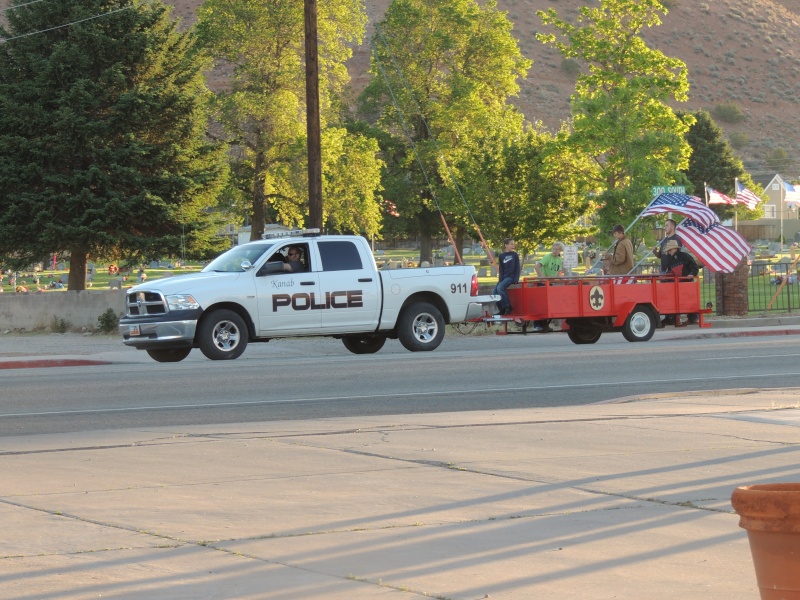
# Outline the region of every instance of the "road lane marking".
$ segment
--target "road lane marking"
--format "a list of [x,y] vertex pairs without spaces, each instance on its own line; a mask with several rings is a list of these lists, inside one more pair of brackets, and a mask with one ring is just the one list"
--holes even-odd
[[330,401],[380,399],[418,397],[429,397],[483,393],[492,394],[507,392],[521,392],[591,388],[650,384],[669,384],[684,383],[696,381],[700,382],[745,379],[749,380],[763,378],[785,378],[792,375],[800,376],[800,372],[794,373],[773,373],[751,374],[736,376],[714,376],[674,379],[655,379],[631,381],[599,382],[590,382],[582,384],[571,384],[498,388],[468,389],[440,391],[428,391],[399,393],[339,396],[269,400],[239,401],[227,403],[207,403],[172,405],[85,409],[0,414],[0,418],[11,418],[45,416],[55,416],[108,413],[140,412],[145,411],[214,408],[230,408],[244,406],[259,406]]

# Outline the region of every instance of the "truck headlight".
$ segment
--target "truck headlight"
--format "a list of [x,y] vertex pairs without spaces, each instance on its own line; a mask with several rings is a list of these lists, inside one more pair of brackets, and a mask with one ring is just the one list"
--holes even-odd
[[200,308],[200,304],[190,295],[186,294],[182,294],[178,295],[169,295],[164,298],[170,311],[187,310],[192,310]]

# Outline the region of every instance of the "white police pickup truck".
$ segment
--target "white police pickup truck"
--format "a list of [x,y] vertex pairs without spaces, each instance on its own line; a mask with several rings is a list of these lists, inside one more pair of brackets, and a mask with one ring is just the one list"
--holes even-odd
[[397,338],[408,351],[434,351],[443,340],[445,324],[463,322],[480,316],[495,297],[478,295],[477,277],[473,266],[461,266],[378,270],[368,242],[362,237],[307,234],[300,230],[287,237],[265,239],[237,246],[217,257],[199,272],[149,281],[130,288],[126,294],[126,316],[120,320],[119,328],[124,344],[145,351],[158,362],[179,362],[197,347],[212,361],[239,358],[249,342],[265,342],[275,338],[309,336],[328,336],[341,339],[348,350],[359,355],[380,351],[387,338]]

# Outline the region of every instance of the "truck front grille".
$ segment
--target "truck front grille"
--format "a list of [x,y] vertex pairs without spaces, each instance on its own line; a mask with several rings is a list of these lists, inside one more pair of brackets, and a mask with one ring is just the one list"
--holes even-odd
[[127,316],[134,316],[161,315],[167,313],[166,303],[162,294],[158,292],[141,291],[129,292],[126,296]]

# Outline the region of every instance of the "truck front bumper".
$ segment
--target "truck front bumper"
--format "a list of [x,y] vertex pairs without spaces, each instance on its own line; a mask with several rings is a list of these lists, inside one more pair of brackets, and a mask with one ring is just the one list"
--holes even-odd
[[123,344],[139,349],[172,348],[190,347],[193,345],[197,324],[197,320],[155,321],[146,321],[138,319],[124,319],[120,320],[118,331],[123,338]]

